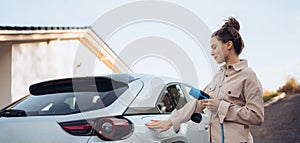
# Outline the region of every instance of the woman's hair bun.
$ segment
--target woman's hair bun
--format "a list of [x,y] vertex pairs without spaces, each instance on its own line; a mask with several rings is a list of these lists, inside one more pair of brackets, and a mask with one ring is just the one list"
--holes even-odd
[[239,31],[240,27],[239,22],[233,17],[229,17],[227,21],[226,19],[226,23],[222,26],[222,28],[231,27],[232,27],[238,31]]

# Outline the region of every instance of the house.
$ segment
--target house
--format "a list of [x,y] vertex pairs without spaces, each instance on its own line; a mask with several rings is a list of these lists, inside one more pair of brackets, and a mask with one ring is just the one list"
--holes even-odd
[[132,72],[128,67],[100,37],[89,27],[29,27],[7,26],[0,26],[0,80],[0,108],[28,94],[28,88],[30,84],[49,79],[64,77],[97,75],[111,72],[116,73]]

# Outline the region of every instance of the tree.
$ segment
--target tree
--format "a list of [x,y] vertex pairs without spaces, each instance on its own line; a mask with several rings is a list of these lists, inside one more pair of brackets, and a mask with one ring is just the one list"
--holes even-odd
[[278,92],[285,92],[287,94],[292,94],[299,93],[300,91],[300,86],[295,77],[290,77],[292,78],[289,78],[286,82],[284,86],[280,87],[277,91]]

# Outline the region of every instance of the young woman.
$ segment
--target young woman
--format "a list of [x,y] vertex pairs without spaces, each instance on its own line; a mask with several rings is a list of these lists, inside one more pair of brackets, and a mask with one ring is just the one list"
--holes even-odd
[[225,24],[218,30],[211,35],[211,57],[212,55],[218,64],[226,63],[221,65],[220,69],[214,76],[212,82],[203,90],[210,95],[210,99],[200,100],[192,100],[180,109],[178,110],[174,110],[168,120],[153,121],[145,124],[150,128],[160,129],[160,133],[169,129],[172,125],[175,132],[179,131],[181,123],[189,121],[191,116],[195,112],[200,112],[206,108],[211,112],[210,116],[209,131],[209,141],[215,143],[239,143],[244,142],[251,143],[253,140],[250,130],[250,125],[260,125],[264,120],[264,107],[262,98],[263,90],[261,85],[254,71],[249,66],[248,68],[247,60],[239,58],[239,55],[242,51],[244,47],[244,43],[239,32],[240,26],[238,21],[234,17],[229,17]]

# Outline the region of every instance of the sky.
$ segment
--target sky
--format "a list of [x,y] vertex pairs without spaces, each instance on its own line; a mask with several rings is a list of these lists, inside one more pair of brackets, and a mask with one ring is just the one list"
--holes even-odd
[[[245,43],[245,48],[240,57],[248,60],[249,66],[255,71],[265,90],[276,90],[283,85],[288,77],[295,77],[300,83],[300,60],[299,56],[300,50],[298,41],[300,30],[300,1],[294,0],[278,0],[270,1],[250,0],[246,1],[232,0],[222,1],[212,0],[208,1],[200,0],[166,0],[162,2],[168,2],[183,7],[203,21],[212,33],[219,28],[229,16],[235,17],[240,23],[241,27],[240,31]],[[118,8],[126,4],[137,2],[137,0],[55,0],[48,1],[35,0],[0,0],[0,26],[88,26],[95,25],[95,22],[109,12]],[[182,39],[182,43],[178,42],[177,45],[188,47],[193,47],[193,41],[186,36],[172,36],[167,33],[173,33],[173,35],[183,35],[184,30],[180,31],[173,27],[161,22],[145,21],[142,23],[135,23],[131,21],[132,23],[115,31],[104,39],[110,47],[120,53],[121,49],[117,49],[122,45],[129,44],[128,41],[134,42],[134,38],[141,38],[150,33],[157,36],[166,37],[168,41]],[[168,61],[157,58],[149,57],[134,63],[136,71],[140,72],[144,71],[158,72],[159,70],[148,67],[143,67],[143,62],[151,65]],[[140,35],[133,36],[127,34],[138,30],[143,31]],[[193,53],[188,51],[187,54],[193,59],[195,59]],[[195,60],[196,70],[204,70],[196,65],[198,64]],[[176,17],[177,13],[174,13],[175,18],[182,19],[185,17]],[[210,77],[202,79],[207,83]],[[201,75],[207,77],[205,72]],[[166,65],[172,69],[172,65]],[[188,27],[178,27],[182,29]],[[121,18],[126,19],[126,16]],[[153,0],[159,2],[159,0]]]

